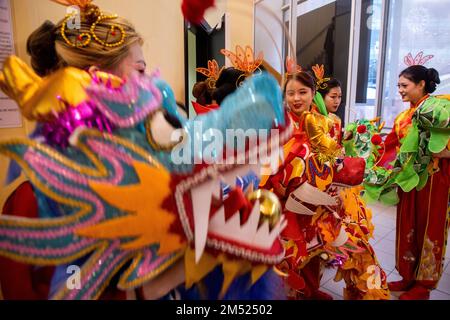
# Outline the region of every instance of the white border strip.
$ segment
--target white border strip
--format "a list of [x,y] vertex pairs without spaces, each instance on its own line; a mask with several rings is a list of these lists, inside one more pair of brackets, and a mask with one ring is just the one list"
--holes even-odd
[[350,36],[349,57],[347,84],[347,101],[345,111],[345,123],[351,123],[350,119],[352,108],[355,104],[356,98],[357,76],[357,72],[359,55],[359,44],[361,17],[361,1],[352,1],[351,16]]
[[301,16],[317,9],[337,1],[335,0],[309,0],[297,5],[297,17]]

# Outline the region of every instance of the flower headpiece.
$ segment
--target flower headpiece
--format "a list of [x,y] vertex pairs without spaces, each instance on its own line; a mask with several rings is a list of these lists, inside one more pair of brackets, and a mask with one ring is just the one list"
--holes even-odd
[[424,56],[424,52],[422,51],[421,50],[413,59],[411,52],[407,54],[404,58],[404,63],[409,67],[416,65],[424,65],[433,58],[434,58],[434,55],[428,55]]
[[[67,6],[76,6],[80,8],[80,12],[74,11],[66,14],[65,18],[60,29],[61,36],[69,46],[80,48],[87,47],[93,40],[105,47],[111,48],[121,46],[124,42],[126,36],[126,32],[122,26],[114,24],[111,24],[110,30],[107,34],[105,39],[102,39],[97,35],[96,30],[98,24],[106,20],[112,20],[118,17],[116,14],[110,15],[101,12],[99,8],[92,3],[92,0],[51,0],[57,3]],[[89,32],[84,32],[77,35],[70,36],[66,33],[69,28],[70,30],[68,22],[72,19],[76,19],[78,14],[81,22],[90,24]]]
[[245,73],[237,80],[236,87],[240,83],[243,77],[245,78],[253,74],[255,71],[260,70],[260,66],[262,65],[264,58],[263,52],[260,52],[256,59],[253,50],[250,46],[246,46],[245,51],[241,46],[237,45],[236,47],[236,51],[234,52],[224,49],[223,48],[220,52],[228,58],[232,64],[234,68]]
[[286,67],[286,72],[284,76],[283,85],[283,87],[285,87],[287,83],[289,75],[290,76],[294,76],[302,72],[303,72],[303,68],[299,65],[297,65],[296,61],[292,58],[291,57],[287,57],[286,60],[286,64],[285,69]]
[[196,71],[201,74],[202,74],[207,77],[206,83],[208,87],[208,89],[215,89],[216,87],[216,83],[219,78],[222,71],[223,71],[224,67],[220,68],[216,60],[214,59],[208,61],[208,68],[197,68]]
[[297,64],[295,60],[289,57],[287,57],[286,60],[286,77],[290,75],[294,75],[298,73],[303,72],[303,70],[301,66]]
[[317,63],[316,65],[312,67],[312,69],[316,79],[316,87],[318,90],[321,89],[326,89],[328,86],[327,82],[331,80],[330,78],[326,78],[324,77],[325,73],[324,66],[323,64],[319,66]]

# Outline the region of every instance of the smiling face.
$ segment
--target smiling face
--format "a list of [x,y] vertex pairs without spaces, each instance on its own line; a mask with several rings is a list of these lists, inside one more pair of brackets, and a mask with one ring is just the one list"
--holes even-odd
[[305,85],[301,82],[297,80],[293,79],[287,83],[286,88],[286,92],[285,96],[286,102],[291,111],[295,114],[299,116],[304,112],[310,110],[313,100],[314,95],[314,91],[309,87]]
[[425,96],[425,82],[421,81],[417,84],[403,76],[400,76],[398,84],[399,92],[402,98],[403,102],[411,102],[412,104],[416,104],[419,100]]
[[330,89],[329,93],[325,95],[324,99],[327,111],[331,113],[336,113],[338,109],[341,104],[342,98],[342,91],[341,87],[336,87],[331,89]]

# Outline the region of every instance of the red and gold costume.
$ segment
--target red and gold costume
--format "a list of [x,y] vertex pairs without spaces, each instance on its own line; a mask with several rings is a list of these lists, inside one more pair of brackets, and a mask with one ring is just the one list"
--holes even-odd
[[[331,121],[325,117],[313,112],[306,112],[300,117],[290,112],[290,116],[294,127],[294,137],[284,146],[285,162],[277,173],[270,177],[265,186],[269,189],[273,189],[284,205],[284,212],[288,221],[288,226],[282,234],[286,241],[286,260],[278,267],[288,274],[287,282],[289,287],[293,289],[291,297],[296,298],[302,297],[313,298],[320,286],[322,260],[319,256],[324,250],[325,241],[332,241],[339,235],[340,229],[339,221],[330,209],[324,206],[308,203],[296,198],[296,192],[303,185],[313,186],[318,191],[317,196],[324,195],[333,180],[333,171],[329,166],[323,165],[326,161],[334,159],[339,151],[338,144],[334,140],[327,138],[326,133],[332,125]],[[299,206],[298,211],[290,207],[295,203]],[[317,152],[317,156],[309,156],[313,149]],[[304,214],[299,214],[300,210]]]
[[[341,144],[342,138],[342,122],[340,118],[336,115],[333,113],[328,113],[327,117],[332,121],[328,135],[333,139],[339,144]],[[316,113],[321,114],[320,109],[316,106],[314,104],[311,111]]]
[[[371,212],[365,206],[360,197],[358,188],[346,188],[339,192],[332,184],[343,186],[355,186],[361,183],[364,170],[364,161],[358,158],[341,160],[336,160],[342,151],[339,143],[340,121],[326,117],[316,112],[317,108],[313,105],[312,112],[305,112],[301,117],[291,114],[291,118],[295,127],[294,136],[284,147],[285,161],[278,172],[269,178],[265,187],[274,190],[282,202],[288,225],[283,234],[286,244],[286,259],[278,266],[287,278],[287,283],[291,290],[291,298],[301,298],[312,299],[321,297],[319,292],[322,266],[326,260],[330,264],[339,266],[336,280],[345,279],[347,286],[343,294],[346,299],[388,299],[389,295],[385,274],[382,270],[368,241],[372,235]],[[341,199],[341,205],[335,204],[338,192]]]
[[[265,187],[275,191],[284,205],[284,212],[289,223],[283,234],[286,241],[286,259],[279,267],[286,275],[288,285],[292,290],[291,298],[318,298],[322,266],[325,260],[340,262],[341,270],[338,276],[345,279],[352,294],[346,292],[346,297],[357,299],[384,298],[384,294],[374,294],[372,290],[369,295],[355,294],[355,287],[362,287],[354,276],[355,268],[359,276],[367,271],[361,272],[361,266],[366,266],[367,257],[361,254],[366,247],[357,236],[361,229],[370,234],[370,228],[362,227],[360,222],[368,216],[359,206],[351,206],[353,194],[344,193],[342,198],[348,208],[349,213],[336,203],[336,194],[331,187],[333,183],[356,185],[360,183],[356,177],[360,174],[360,181],[365,167],[360,165],[360,159],[353,159],[354,165],[349,165],[350,159],[334,164],[341,150],[340,145],[328,135],[334,126],[333,120],[315,112],[305,112],[301,117],[291,114],[295,129],[293,138],[285,146],[285,161],[278,173],[270,177]],[[368,275],[361,278],[360,282],[367,283]],[[358,292],[368,291],[366,286]],[[350,168],[356,170],[350,172]]]
[[[339,210],[342,229],[347,238],[346,244],[340,245],[327,244],[325,248],[333,259],[329,264],[339,267],[334,281],[344,280],[346,284],[344,291],[344,299],[361,300],[372,300],[389,299],[389,293],[386,275],[378,262],[374,251],[369,242],[373,234],[373,228],[371,210],[367,208],[361,197],[362,186],[348,187],[358,183],[348,183],[352,180],[352,174],[348,173],[343,182],[336,187],[329,188],[327,192],[331,195],[339,196],[341,203]],[[342,144],[342,126],[341,119],[334,114],[327,111],[322,95],[319,91],[314,98],[318,107],[313,108],[314,112],[327,116],[331,124],[324,135],[335,141],[340,148]],[[330,78],[325,77],[324,66],[314,65],[312,69],[315,76],[317,89],[327,89]],[[351,161],[348,157],[343,163],[344,166]],[[364,162],[363,158],[353,158],[359,160]],[[342,189],[342,185],[347,186]]]
[[[346,259],[343,259],[343,263],[338,266],[338,270],[335,280],[338,281],[343,279],[346,283],[346,287],[344,290],[344,298],[348,300],[370,300],[389,299],[389,291],[387,287],[387,278],[378,261],[375,253],[369,241],[373,236],[374,226],[372,222],[372,212],[366,205],[361,196],[362,186],[344,189],[340,190],[340,196],[342,200],[342,208],[344,215],[343,223],[351,244],[356,244],[355,248],[349,248]],[[342,138],[342,123],[340,117],[330,112],[327,116],[334,122],[329,134],[338,144],[341,144]]]

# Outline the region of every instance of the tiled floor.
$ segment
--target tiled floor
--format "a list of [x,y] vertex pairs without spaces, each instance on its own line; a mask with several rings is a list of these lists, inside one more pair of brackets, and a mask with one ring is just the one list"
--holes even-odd
[[[374,237],[370,242],[375,250],[378,259],[381,265],[388,276],[388,281],[394,281],[402,279],[395,269],[395,237],[396,207],[387,207],[380,204],[370,205],[373,215],[373,222],[375,226]],[[431,291],[431,299],[436,300],[450,300],[450,245],[446,252],[446,257],[444,273],[440,281],[437,290]],[[333,278],[335,277],[336,269],[326,269],[324,272],[320,289],[330,294],[337,300],[343,300],[343,295],[344,281],[335,282]],[[399,292],[393,292],[391,296],[391,300],[398,300]],[[448,243],[450,243],[450,233],[449,235]]]

